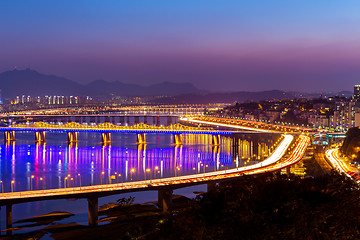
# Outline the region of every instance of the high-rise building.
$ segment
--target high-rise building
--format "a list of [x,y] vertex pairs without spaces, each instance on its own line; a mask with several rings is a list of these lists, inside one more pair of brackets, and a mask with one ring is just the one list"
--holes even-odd
[[354,98],[359,99],[360,99],[360,85],[355,85],[354,88]]

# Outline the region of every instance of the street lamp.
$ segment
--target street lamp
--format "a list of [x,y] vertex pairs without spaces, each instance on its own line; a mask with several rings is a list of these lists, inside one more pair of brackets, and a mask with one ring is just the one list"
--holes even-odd
[[101,185],[103,180],[104,175],[104,171],[102,171],[101,175],[102,173],[101,178]]
[[154,177],[155,178],[156,178],[156,174],[159,168],[158,166],[155,166]]
[[131,170],[131,181],[132,179],[132,175],[135,171],[135,169],[133,167]]
[[[145,182],[146,180],[146,172],[150,172],[151,171],[150,168],[147,168],[145,172]],[[151,174],[150,177],[151,179]]]
[[78,174],[80,186],[80,191],[81,189],[81,176],[79,172]]
[[40,177],[40,182],[41,180],[42,184],[43,186],[42,187],[44,190],[44,186],[43,183],[44,185],[43,181],[42,183],[43,179],[44,178]]
[[14,190],[14,185],[15,181],[13,179],[11,182],[11,192],[15,191]]
[[33,186],[32,181],[34,177],[34,175],[31,175],[31,190],[33,190]]
[[3,193],[4,192],[3,181],[0,181],[2,192]]

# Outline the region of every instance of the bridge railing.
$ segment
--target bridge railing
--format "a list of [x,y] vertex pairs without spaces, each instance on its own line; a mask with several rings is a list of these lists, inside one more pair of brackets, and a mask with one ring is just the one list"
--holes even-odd
[[0,200],[4,200],[20,198],[35,198],[58,195],[64,195],[81,194],[98,192],[122,190],[140,188],[157,187],[166,186],[172,184],[180,184],[221,179],[227,177],[224,175],[235,174],[240,174],[241,172],[259,169],[272,165],[282,158],[294,137],[290,135],[285,135],[284,139],[281,142],[271,156],[262,162],[253,165],[218,171],[188,175],[174,177],[154,179],[132,182],[119,183],[99,185],[68,188],[29,191],[6,193],[0,195]]
[[46,123],[42,122],[38,122],[31,124],[17,124],[11,125],[11,128],[28,129],[50,130],[57,129],[68,129],[91,130],[139,130],[162,131],[203,131],[214,131],[214,129],[209,127],[196,127],[186,126],[179,123],[168,126],[153,126],[142,123],[130,126],[120,126],[112,124],[107,122],[96,125],[85,125],[73,122],[61,125],[51,124]]

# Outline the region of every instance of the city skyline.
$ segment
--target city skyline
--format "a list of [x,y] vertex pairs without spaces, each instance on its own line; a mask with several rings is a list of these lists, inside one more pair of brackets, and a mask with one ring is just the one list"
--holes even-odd
[[95,1],[59,2],[33,1],[0,2],[0,27],[3,38],[0,38],[1,49],[0,72],[12,70],[15,66],[19,69],[31,68],[43,73],[61,76],[84,84],[98,79],[148,85],[165,81],[176,82],[190,82],[199,88],[211,91],[257,91],[277,89],[288,91],[295,90],[309,92],[346,90],[351,91],[354,85],[359,83],[360,75],[360,33],[358,29],[360,4],[356,1],[349,1],[340,4],[334,1],[298,2],[275,1],[259,4],[246,1],[227,1],[220,4],[215,1],[206,1],[169,3],[164,1],[149,2],[143,1],[135,2],[125,1],[120,3],[115,1],[99,2]]

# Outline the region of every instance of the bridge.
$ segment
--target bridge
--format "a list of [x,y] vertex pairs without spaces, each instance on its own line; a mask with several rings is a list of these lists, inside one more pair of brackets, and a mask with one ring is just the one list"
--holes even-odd
[[119,126],[107,122],[96,125],[84,125],[73,122],[65,124],[55,125],[57,124],[50,124],[41,122],[30,124],[15,124],[8,127],[0,127],[0,131],[4,131],[4,140],[7,142],[15,141],[15,132],[20,131],[26,131],[35,132],[35,142],[45,142],[45,138],[46,132],[66,132],[68,135],[68,142],[70,143],[78,141],[78,132],[97,132],[101,133],[101,141],[106,144],[111,142],[111,133],[137,133],[137,143],[146,143],[146,133],[168,133],[174,135],[174,144],[182,144],[181,138],[181,134],[209,134],[213,135],[213,141],[215,145],[220,145],[220,135],[226,135],[233,134],[235,131],[229,131],[215,130],[209,127],[196,127],[186,126],[178,123],[168,126],[152,126],[142,123],[131,126]]
[[226,118],[221,117],[217,116],[190,116],[188,117],[181,117],[180,120],[182,121],[200,124],[215,126],[220,126],[235,129],[240,129],[259,132],[288,133],[294,133],[292,134],[301,133],[308,133],[314,130],[306,127],[281,125],[264,122],[253,121],[240,119],[232,117]]
[[200,115],[204,114],[204,109],[218,109],[221,105],[211,104],[209,105],[146,105],[134,106],[112,107],[105,107],[79,108],[75,107],[43,109],[12,112],[1,114],[0,113],[0,117],[6,118],[17,117],[44,116],[101,116],[120,116],[133,114],[141,116],[146,115],[172,115],[176,116],[189,115]]
[[[287,168],[301,160],[310,141],[309,137],[301,134],[294,143],[294,136],[290,135],[284,135],[282,140],[270,157],[263,161],[253,165],[218,171],[199,174],[141,181],[91,186],[31,191],[5,193],[0,195],[0,206],[6,206],[6,217],[7,229],[11,229],[12,225],[12,205],[20,203],[44,200],[74,198],[87,198],[88,202],[88,211],[89,225],[94,227],[97,223],[98,215],[98,198],[111,195],[129,192],[154,190],[158,191],[158,203],[165,213],[171,210],[171,203],[172,193],[174,189],[207,183],[209,188],[213,187],[216,182],[232,178],[240,177],[246,175],[258,174],[271,171],[278,171],[283,168]],[[288,157],[284,159],[285,154],[291,145],[293,145],[292,152]],[[8,234],[11,234],[11,230],[7,230]]]
[[[88,211],[89,225],[93,226],[97,225],[98,213],[98,198],[121,193],[154,190],[158,191],[158,203],[165,213],[171,210],[171,205],[172,193],[174,189],[191,186],[199,184],[208,184],[208,189],[213,188],[215,183],[231,178],[235,178],[247,175],[258,174],[266,172],[277,171],[287,167],[289,173],[289,167],[301,160],[305,152],[310,141],[310,137],[301,134],[297,137],[285,133],[282,140],[275,150],[268,158],[261,162],[253,165],[218,171],[182,176],[141,181],[78,187],[5,193],[0,196],[0,206],[6,206],[6,217],[7,233],[11,235],[12,219],[12,205],[20,203],[53,199],[84,198],[88,199]],[[65,132],[72,134],[82,131],[88,131],[105,133],[118,132],[131,132],[139,134],[154,133],[170,133],[175,135],[184,133],[201,134],[210,134],[215,136],[213,143],[217,144],[221,143],[217,137],[221,134],[235,134],[239,129],[246,130],[251,130],[235,124],[230,124],[235,131],[225,131],[215,130],[209,127],[190,127],[178,124],[167,127],[155,127],[143,124],[127,127],[114,125],[109,123],[105,123],[98,125],[82,125],[77,123],[73,123],[61,125],[54,125],[43,123],[37,123],[33,124],[19,124],[0,128],[0,130],[5,131],[5,135],[12,142],[16,131],[31,131],[35,132],[39,141],[45,140],[45,132],[50,131]],[[259,132],[275,132],[268,129]],[[284,155],[292,149],[290,154],[286,158]]]

